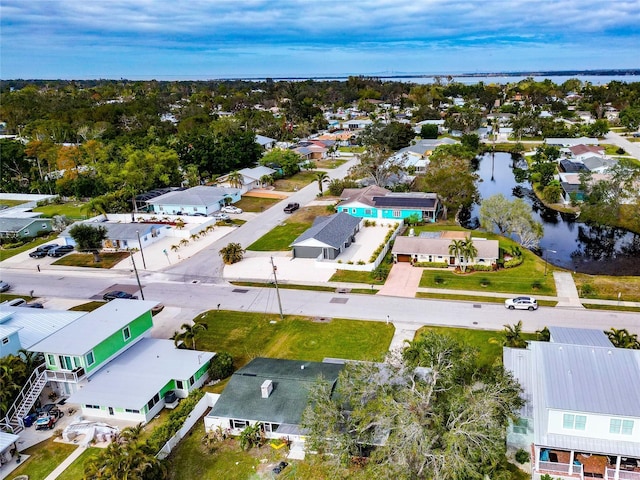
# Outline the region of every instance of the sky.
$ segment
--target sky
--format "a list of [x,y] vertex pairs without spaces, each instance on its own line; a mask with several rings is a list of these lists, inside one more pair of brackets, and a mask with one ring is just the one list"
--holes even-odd
[[344,76],[349,75],[445,74],[547,70],[640,68],[640,0],[201,0],[0,0],[0,78],[84,79],[88,78],[183,79]]

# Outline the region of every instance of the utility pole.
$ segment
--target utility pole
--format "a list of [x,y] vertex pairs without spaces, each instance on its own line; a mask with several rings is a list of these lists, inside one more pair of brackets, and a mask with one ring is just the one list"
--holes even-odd
[[143,267],[146,271],[146,264],[143,250],[141,242],[141,238],[138,230],[136,230],[136,232],[139,244],[141,255],[142,257]]
[[131,250],[129,250],[130,256],[133,266],[138,285],[140,292],[142,301],[143,300],[145,300],[143,290],[140,281],[134,258]]
[[283,320],[283,314],[281,300],[279,292],[279,289],[277,281],[277,276],[276,274],[277,268],[274,263],[273,257],[270,257],[274,277],[274,281],[275,285],[279,308],[279,311],[281,320]]

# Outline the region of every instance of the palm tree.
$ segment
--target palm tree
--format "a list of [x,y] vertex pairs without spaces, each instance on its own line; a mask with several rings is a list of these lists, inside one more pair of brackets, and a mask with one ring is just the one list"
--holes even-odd
[[504,330],[502,331],[503,339],[503,345],[512,348],[526,348],[527,343],[522,337],[522,329],[523,325],[521,320],[517,324],[511,325],[504,325]]
[[227,177],[227,181],[229,182],[230,186],[236,188],[240,188],[242,185],[244,177],[241,173],[237,171],[232,171],[234,172],[229,173]]
[[259,180],[262,186],[266,185],[269,186],[273,184],[274,182],[273,177],[270,175],[262,175]]
[[195,234],[191,234],[190,237],[189,237],[191,241],[195,241],[199,239],[200,237],[201,236],[197,233],[193,233]]
[[208,329],[208,324],[198,323],[191,324],[185,323],[181,325],[181,332],[175,332],[171,339],[173,339],[176,346],[177,347],[181,342],[185,343],[190,340],[192,345],[192,350],[196,350],[196,346],[195,337],[199,331]]
[[538,330],[535,332],[539,341],[545,342],[549,342],[550,340],[550,333],[549,328],[545,326],[542,330]]
[[175,244],[170,247],[173,252],[177,252],[179,250],[180,246],[181,245]]
[[222,248],[219,253],[222,257],[224,263],[228,265],[236,263],[242,260],[245,252],[240,243],[229,243],[227,246]]
[[329,177],[327,173],[325,172],[317,172],[314,177],[318,184],[320,194],[323,194],[323,183],[327,183],[329,181]]
[[189,244],[189,240],[185,238],[184,238],[180,240],[179,245],[181,246],[185,246]]
[[460,258],[463,254],[464,249],[465,245],[465,240],[453,240],[449,246],[449,251],[450,255],[454,256],[456,265],[460,263]]
[[618,329],[612,328],[609,330],[604,332],[615,347],[620,348],[636,349],[640,349],[640,342],[637,334],[632,334],[626,329]]
[[107,215],[106,210],[107,212],[108,207],[107,203],[104,198],[99,197],[95,197],[84,206],[83,208],[88,215],[96,213],[102,215],[106,221],[108,219]]
[[477,249],[473,243],[472,238],[464,242],[462,252],[461,252],[463,260],[462,271],[465,272],[467,266],[470,261],[477,257],[478,253]]

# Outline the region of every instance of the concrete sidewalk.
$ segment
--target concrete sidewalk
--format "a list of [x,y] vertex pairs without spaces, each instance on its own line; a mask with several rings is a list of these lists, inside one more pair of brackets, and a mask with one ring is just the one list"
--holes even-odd
[[85,451],[85,448],[78,447],[61,463],[44,479],[46,480],[55,480]]

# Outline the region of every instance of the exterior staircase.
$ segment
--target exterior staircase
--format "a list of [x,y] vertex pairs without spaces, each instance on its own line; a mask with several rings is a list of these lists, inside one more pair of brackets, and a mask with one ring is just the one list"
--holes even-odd
[[47,380],[45,373],[47,366],[43,363],[34,370],[28,379],[12,405],[8,410],[6,416],[0,423],[10,428],[15,435],[24,429],[23,419],[30,411],[38,399],[46,384]]

